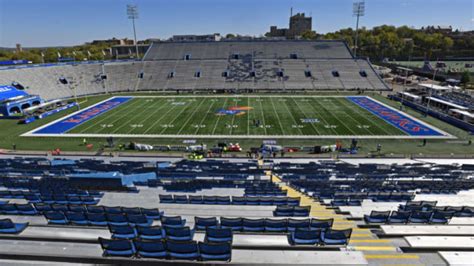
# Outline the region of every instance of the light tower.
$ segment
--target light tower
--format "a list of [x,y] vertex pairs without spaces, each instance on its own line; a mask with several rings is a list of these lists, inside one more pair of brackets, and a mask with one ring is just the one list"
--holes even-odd
[[127,11],[128,19],[130,19],[132,20],[134,35],[134,39],[136,51],[136,58],[139,59],[139,54],[137,41],[136,34],[135,20],[138,19],[139,15],[138,10],[138,6],[136,5],[127,4]]
[[361,17],[365,15],[365,1],[363,0],[362,1],[358,1],[353,3],[353,16],[357,17],[356,24],[356,30],[354,44],[354,57],[358,56],[357,55],[358,41],[358,35],[359,21],[360,17]]

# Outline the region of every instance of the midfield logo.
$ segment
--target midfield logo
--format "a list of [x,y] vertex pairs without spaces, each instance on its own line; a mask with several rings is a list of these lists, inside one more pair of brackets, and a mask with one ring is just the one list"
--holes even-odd
[[252,107],[244,106],[233,106],[235,107],[230,107],[226,109],[219,109],[216,113],[216,115],[223,116],[227,115],[231,115],[240,116],[246,114],[246,110],[247,111],[254,109]]

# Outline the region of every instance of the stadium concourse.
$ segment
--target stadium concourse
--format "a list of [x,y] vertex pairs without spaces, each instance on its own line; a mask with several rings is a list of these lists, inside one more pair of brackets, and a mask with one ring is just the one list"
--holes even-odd
[[77,263],[84,264],[187,264],[200,263],[254,265],[340,264],[365,265],[471,265],[474,260],[474,161],[457,159],[455,164],[440,160],[360,159],[335,160],[293,159],[255,160],[240,159],[188,161],[177,158],[105,157],[17,157],[2,155],[0,161],[0,265]]

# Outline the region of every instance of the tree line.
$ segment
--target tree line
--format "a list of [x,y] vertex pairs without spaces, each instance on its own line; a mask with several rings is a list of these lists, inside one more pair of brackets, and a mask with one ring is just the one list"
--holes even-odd
[[[471,36],[466,36],[455,38],[439,32],[429,32],[411,28],[407,26],[398,27],[386,25],[382,25],[369,29],[365,28],[359,29],[358,56],[368,57],[373,61],[383,61],[385,58],[399,60],[409,60],[415,58],[418,60],[422,59],[431,60],[443,59],[449,57],[471,57],[474,53],[474,38]],[[304,32],[302,39],[322,39],[326,40],[333,39],[338,39],[346,41],[352,50],[354,44],[355,30],[351,28],[348,28],[337,31],[324,34],[318,34],[313,31]],[[460,34],[455,31],[452,35]]]

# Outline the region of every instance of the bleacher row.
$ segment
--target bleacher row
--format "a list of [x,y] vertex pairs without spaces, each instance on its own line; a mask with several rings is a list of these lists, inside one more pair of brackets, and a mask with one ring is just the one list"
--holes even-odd
[[79,96],[118,92],[178,90],[222,90],[226,89],[265,90],[384,90],[388,88],[366,59],[353,59],[348,48],[343,42],[331,41],[308,42],[304,41],[278,41],[272,42],[250,41],[246,42],[171,43],[156,43],[151,46],[143,61],[54,65],[0,69],[0,84],[10,85],[15,82],[24,87],[29,94],[38,95],[47,100],[73,97],[73,91]]
[[231,196],[208,196],[166,195],[159,195],[160,203],[192,204],[208,204],[231,205],[262,205],[266,206],[271,205],[284,205],[297,206],[301,203],[299,198],[284,197],[254,196],[236,197],[238,196],[229,197]]
[[[169,164],[144,162],[108,162],[97,160],[55,160],[14,158],[0,161],[0,231],[3,241],[13,240],[20,245],[32,240],[52,249],[55,242],[84,243],[96,263],[107,263],[100,257],[128,257],[116,263],[127,263],[129,258],[146,263],[148,259],[171,260],[219,260],[239,263],[243,259],[237,255],[244,249],[255,249],[255,256],[266,250],[277,250],[285,253],[321,250],[333,248],[334,256],[343,255],[335,252],[357,252],[357,241],[378,241],[390,229],[381,226],[402,226],[394,234],[400,234],[401,230],[426,230],[430,226],[436,226],[436,234],[443,236],[443,232],[453,232],[451,221],[457,218],[472,219],[474,210],[468,198],[464,206],[452,205],[444,199],[460,197],[474,188],[472,178],[474,173],[472,165],[437,166],[428,164],[386,165],[367,164],[353,165],[336,161],[324,161],[306,164],[266,162],[265,171],[271,171],[280,178],[267,176],[256,162],[232,163],[224,160],[190,161],[184,160]],[[154,173],[153,178],[129,183],[103,181],[93,184],[94,172],[99,176],[105,172],[114,172],[131,176],[144,173]],[[359,219],[347,220],[344,208],[360,209],[366,214]],[[79,181],[75,174],[88,172],[88,178]],[[425,200],[430,197],[440,197],[440,201]],[[460,228],[463,238],[469,228]],[[374,230],[360,233],[365,227]],[[360,239],[362,235],[370,235],[368,239]],[[348,203],[339,205],[339,200]],[[351,202],[359,203],[347,206]]]

